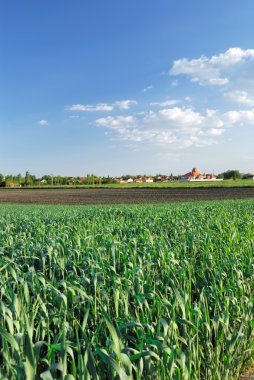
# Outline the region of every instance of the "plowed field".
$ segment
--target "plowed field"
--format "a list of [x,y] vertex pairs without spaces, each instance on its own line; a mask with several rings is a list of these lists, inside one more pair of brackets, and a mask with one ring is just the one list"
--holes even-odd
[[103,189],[98,189],[0,189],[0,203],[31,204],[79,204],[83,205],[88,204],[127,204],[150,203],[189,201],[231,199],[237,199],[254,198],[254,188],[184,188],[180,189],[174,188],[162,188],[158,189],[154,188],[110,189]]

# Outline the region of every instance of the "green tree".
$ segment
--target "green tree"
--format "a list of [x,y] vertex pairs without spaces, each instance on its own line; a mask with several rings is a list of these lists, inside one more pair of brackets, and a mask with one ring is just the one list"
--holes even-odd
[[26,186],[30,186],[34,184],[35,184],[36,180],[35,176],[30,174],[30,173],[28,170],[25,175],[25,182]]
[[4,182],[4,175],[0,173],[0,185],[1,187]]
[[238,171],[240,170],[228,170],[228,171],[221,173],[217,176],[220,178],[227,179],[232,179],[237,180],[235,179],[240,179],[242,178],[242,174]]

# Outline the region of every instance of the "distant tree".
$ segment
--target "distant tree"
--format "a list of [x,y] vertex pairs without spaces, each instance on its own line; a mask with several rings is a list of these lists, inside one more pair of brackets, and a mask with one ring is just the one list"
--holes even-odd
[[97,179],[96,175],[91,173],[91,174],[88,173],[86,177],[87,177],[87,184],[94,185],[95,183],[96,177]]
[[228,170],[228,171],[221,173],[218,175],[218,178],[229,179],[234,179],[232,180],[240,179],[242,178],[242,174],[238,171],[240,170]]
[[6,175],[5,178],[5,186],[8,187],[12,187],[13,185],[13,176],[11,175]]
[[68,178],[66,177],[62,177],[62,184],[65,185],[67,184],[68,180]]
[[128,174],[126,175],[122,175],[122,178],[125,180],[132,179],[136,178],[133,176]]
[[101,177],[99,184],[110,184],[117,183],[117,181],[113,178],[109,176],[105,177]]
[[0,173],[0,185],[1,187],[4,182],[4,175]]
[[27,171],[25,175],[25,185],[28,186],[34,185],[36,181],[36,179],[34,175],[31,175],[29,171]]
[[18,185],[21,186],[21,185],[24,181],[24,176],[23,178],[22,174],[19,173],[16,177]]

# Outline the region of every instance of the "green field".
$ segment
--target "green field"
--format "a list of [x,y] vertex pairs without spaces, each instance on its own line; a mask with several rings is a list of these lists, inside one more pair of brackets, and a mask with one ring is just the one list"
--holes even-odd
[[[203,181],[191,182],[179,182],[181,181],[162,183],[158,182],[150,183],[133,183],[127,184],[123,183],[108,185],[103,185],[106,187],[118,187],[122,188],[135,187],[160,187],[164,188],[167,187],[178,188],[207,187],[254,187],[254,180],[244,180],[240,179],[238,180],[231,180],[217,181],[219,182],[213,181],[207,181],[201,182]],[[93,186],[96,187],[100,185],[98,185]]]
[[203,379],[218,380],[237,379],[246,366],[253,360],[254,338],[254,200],[231,201],[135,206],[100,206],[94,207],[70,206],[0,206],[0,379],[98,379],[185,379]]
[[[214,187],[254,187],[254,180],[238,179],[236,180],[231,180],[217,181],[219,182],[214,181],[202,182],[203,181],[191,182],[179,182],[181,181],[162,183],[158,182],[148,183],[118,183],[114,184],[78,185],[50,185],[32,186],[28,186],[24,188],[39,188],[44,189],[59,188],[134,188],[179,188],[196,188],[209,187],[207,188]],[[0,191],[7,188],[3,188],[0,187]],[[13,187],[9,188],[12,189]]]
[[215,182],[211,181],[183,182],[178,181],[174,182],[170,182],[162,183],[158,182],[148,183],[122,183],[103,185],[93,185],[95,186],[90,185],[82,186],[85,187],[93,187],[98,188],[96,187],[119,188],[145,188],[149,187],[162,188],[186,188],[219,187],[254,187],[254,180],[244,180],[241,179],[237,180],[227,180]]

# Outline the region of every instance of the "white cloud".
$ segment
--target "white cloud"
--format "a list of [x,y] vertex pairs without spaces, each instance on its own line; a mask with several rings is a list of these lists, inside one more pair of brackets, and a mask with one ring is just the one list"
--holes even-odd
[[170,108],[161,110],[158,112],[158,116],[162,119],[164,119],[168,122],[173,122],[176,128],[177,127],[181,127],[197,125],[203,124],[202,123],[204,117],[199,113],[194,111],[190,108],[185,108],[173,107],[175,108]]
[[198,112],[190,108],[172,107],[174,108],[165,108],[156,112],[150,111],[143,115],[133,116],[121,116],[113,117],[109,116],[95,120],[96,125],[105,128],[112,139],[127,141],[131,143],[141,143],[152,147],[155,146],[178,148],[187,148],[193,146],[201,147],[219,143],[217,139],[225,133],[230,128],[234,126],[240,126],[248,124],[254,124],[254,109],[249,111],[243,110],[238,111],[232,110],[223,113],[217,110],[208,109],[203,113]]
[[215,115],[217,111],[213,109],[207,109],[206,111],[206,115],[209,117],[211,117]]
[[40,124],[38,125],[44,126],[48,125],[48,121],[43,119],[38,122]]
[[72,111],[84,111],[91,112],[104,111],[108,112],[113,110],[113,106],[108,104],[102,103],[100,103],[94,106],[90,105],[75,104],[71,106],[67,106],[66,109]]
[[193,145],[198,146],[208,145],[214,143],[208,136],[202,136],[202,129],[204,128],[205,122],[209,117],[194,111],[190,108],[184,108],[175,107],[171,108],[166,108],[155,112],[151,111],[140,117],[128,116],[109,117],[97,119],[96,124],[112,132],[112,138],[137,143],[147,143],[153,145],[167,146],[171,145],[177,148],[182,147],[188,147]]
[[242,91],[238,90],[235,91],[229,92],[228,92],[224,94],[226,98],[228,98],[231,102],[239,104],[253,107],[254,105],[254,97],[252,96],[247,92],[243,90]]
[[107,128],[114,129],[118,130],[122,126],[129,128],[136,122],[136,118],[133,116],[119,116],[115,117],[107,116],[109,117],[100,118],[96,120],[96,124]]
[[250,110],[243,110],[235,111],[237,110],[229,111],[225,112],[222,117],[222,119],[225,125],[229,126],[237,124],[242,126],[246,124],[254,124],[254,109]]
[[90,105],[76,104],[69,106],[66,107],[67,110],[74,111],[96,112],[110,112],[114,110],[114,109],[127,110],[133,105],[139,104],[134,100],[122,100],[120,101],[115,101],[115,102],[111,104],[103,103],[99,103],[95,105]]
[[146,87],[142,90],[144,93],[153,89],[153,87],[154,86],[150,85]]
[[209,135],[212,136],[221,136],[225,131],[225,129],[217,128],[210,128],[212,129],[208,129],[206,133],[209,137]]
[[169,107],[175,105],[180,101],[177,100],[167,100],[163,102],[156,102],[150,103],[150,106],[167,107]]
[[119,109],[122,110],[128,110],[132,105],[136,105],[138,104],[137,101],[131,100],[124,100],[120,101],[116,101],[113,105],[114,107]]
[[250,59],[254,59],[254,49],[248,49],[244,50],[238,47],[234,48],[230,48],[225,52],[218,55],[215,55],[209,58],[203,55],[200,58],[196,59],[189,60],[185,58],[174,61],[173,66],[169,73],[174,76],[181,75],[181,74],[186,75],[190,77],[192,82],[196,82],[201,85],[221,86],[225,85],[230,82],[227,76],[229,69],[237,65],[245,62]]

